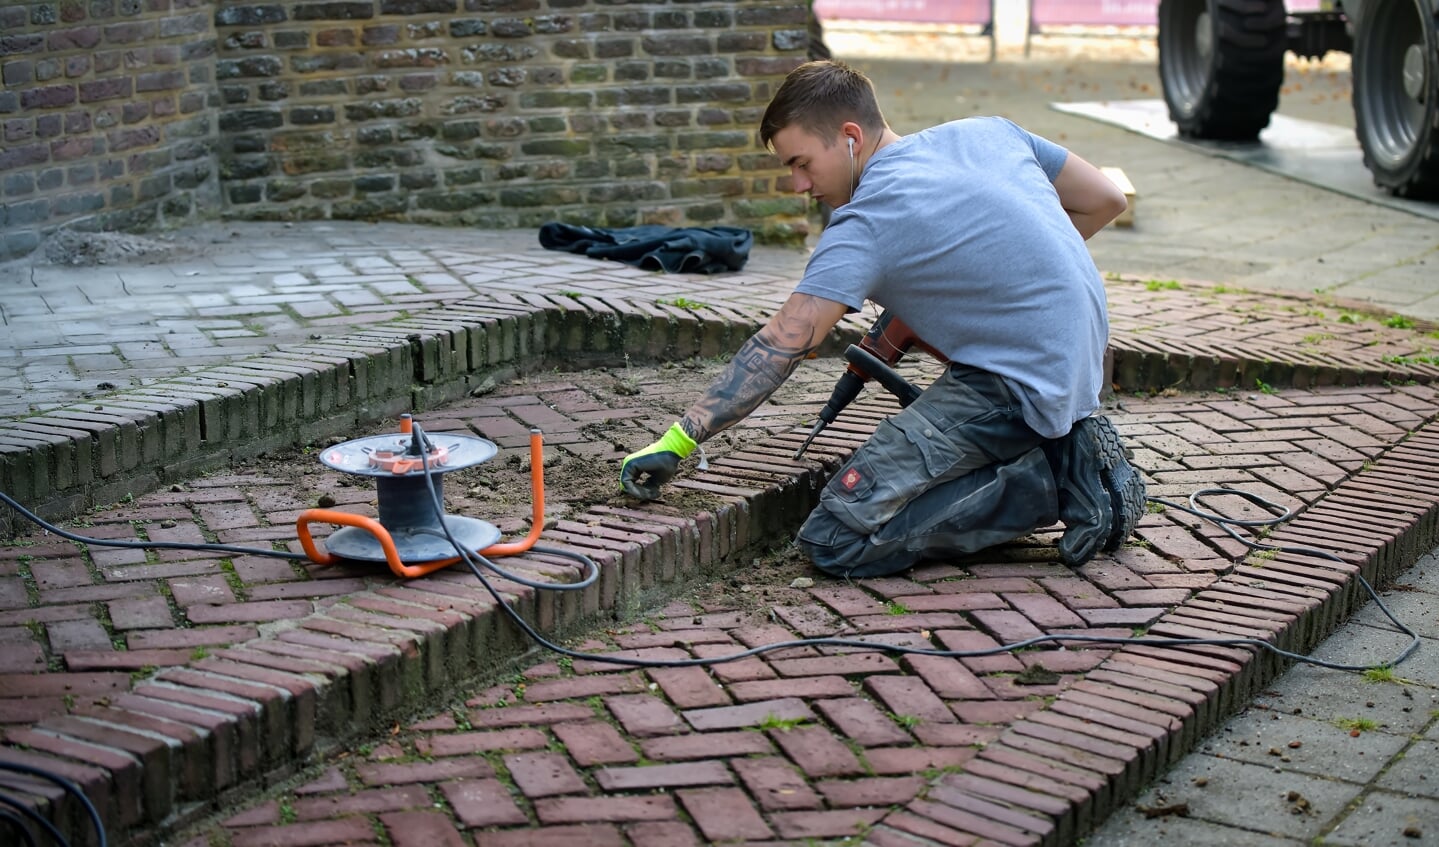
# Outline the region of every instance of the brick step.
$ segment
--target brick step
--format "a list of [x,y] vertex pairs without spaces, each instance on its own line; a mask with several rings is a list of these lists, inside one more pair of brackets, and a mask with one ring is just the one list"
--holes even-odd
[[[313,341],[13,421],[0,430],[0,489],[48,520],[72,517],[96,507],[134,497],[259,454],[340,436],[399,414],[437,409],[486,383],[557,366],[569,369],[714,356],[734,351],[767,317],[760,309],[731,305],[677,305],[587,295],[532,294],[474,298],[333,338]],[[1435,381],[1439,371],[1419,332],[1354,318],[1347,322],[1306,318],[1297,305],[1286,311],[1284,297],[1207,293],[1214,288],[1195,284],[1171,290],[1132,280],[1110,280],[1113,334],[1106,364],[1108,385],[1120,393],[1178,390],[1260,390]],[[819,352],[836,357],[868,328],[859,315],[849,315]],[[1232,299],[1243,297],[1253,317],[1236,321]],[[5,509],[0,527],[15,532],[16,517]]]
[[[85,694],[83,707],[8,731],[0,758],[52,768],[82,785],[116,835],[140,844],[206,819],[215,809],[240,804],[257,790],[384,732],[398,716],[423,709],[532,655],[532,647],[504,620],[495,600],[463,570],[451,569],[415,581],[344,593],[266,633],[184,660],[133,686],[123,674],[62,674],[33,676],[34,695],[61,690]],[[963,773],[938,776],[926,795],[875,821],[877,834],[892,830],[927,837],[953,833],[1025,843],[1061,843],[1128,797],[1148,775],[1172,761],[1285,665],[1271,655],[1240,647],[1127,647],[1116,651],[1040,710],[1022,709]],[[1354,573],[1378,581],[1402,569],[1439,541],[1439,489],[1412,471],[1439,462],[1439,431],[1431,424],[1321,494],[1276,536],[1341,550],[1342,564],[1295,554],[1253,558],[1195,592],[1183,590],[1149,601],[1155,635],[1222,637],[1251,634],[1298,653],[1317,642],[1362,602]],[[562,540],[545,543],[588,555],[603,568],[599,583],[578,594],[544,593],[498,579],[506,603],[549,635],[579,632],[599,620],[661,601],[680,582],[741,565],[791,532],[812,506],[823,481],[866,436],[863,426],[836,431],[806,466],[787,460],[803,428],[745,445],[687,479],[716,491],[716,507],[690,514],[655,505],[632,509],[598,506],[558,528]],[[534,579],[573,580],[575,568],[552,556],[534,552],[504,560],[505,566]],[[568,720],[565,703],[538,703],[503,715],[516,729]],[[53,805],[56,822],[78,839],[85,828],[73,800],[26,784]],[[835,609],[853,608],[854,624],[884,608],[878,600],[834,599],[835,586],[822,589]],[[860,594],[919,602],[896,580],[868,580]],[[1070,612],[1040,606],[1027,614],[1062,626]],[[874,689],[897,704],[912,702],[917,691]],[[1019,562],[998,573],[1047,573],[1053,569]],[[1140,534],[1169,544],[1153,519]],[[1002,632],[1004,618],[975,613]],[[913,578],[936,580],[948,565]],[[1123,426],[1142,433],[1140,420]],[[1194,538],[1215,544],[1196,528]]]

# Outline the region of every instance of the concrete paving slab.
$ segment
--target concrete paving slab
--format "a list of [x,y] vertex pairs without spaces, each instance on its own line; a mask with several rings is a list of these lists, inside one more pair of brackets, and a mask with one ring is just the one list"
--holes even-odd
[[[1421,686],[1371,682],[1360,676],[1301,665],[1256,696],[1256,702],[1278,710],[1301,708],[1305,714],[1333,721],[1373,723],[1379,731],[1406,735],[1424,732],[1439,706],[1439,688],[1434,687],[1439,680],[1439,659],[1426,660],[1424,655],[1439,652],[1439,646],[1430,641],[1394,671],[1397,675],[1421,681]],[[1402,638],[1371,629],[1345,629],[1349,643],[1337,649],[1324,644],[1312,654],[1318,658],[1363,664],[1392,656],[1403,643]]]
[[[1226,722],[1222,728],[1204,741],[1199,749],[1204,753],[1257,765],[1322,777],[1330,777],[1362,784],[1374,779],[1388,766],[1391,759],[1409,744],[1408,736],[1398,733],[1366,732],[1356,737],[1327,715],[1296,714],[1276,705],[1266,709],[1251,708]],[[1270,701],[1278,704],[1281,697]]]
[[[1398,794],[1439,799],[1439,774],[1434,766],[1439,762],[1439,742],[1422,740],[1414,742],[1405,752],[1403,756],[1393,759],[1384,773],[1375,783],[1379,787]],[[1429,807],[1431,816],[1433,808],[1432,803]],[[1434,734],[1432,726],[1429,734]],[[1434,828],[1439,832],[1439,827]]]
[[[1311,841],[1325,832],[1325,823],[1360,795],[1362,785],[1202,754],[1183,759],[1153,788],[1140,794],[1133,805],[1143,815],[1143,810],[1183,803],[1187,805],[1188,817],[1236,829],[1282,838]],[[1099,834],[1087,840],[1086,845],[1104,845],[1107,838]],[[1244,843],[1242,835],[1228,843]]]
[[1190,847],[1296,847],[1310,844],[1310,840],[1288,837],[1179,816],[1170,816],[1152,819],[1131,807],[1114,815],[1101,832],[1077,842],[1088,847],[1153,847],[1160,844],[1184,845]]
[[[1392,613],[1421,636],[1431,642],[1439,642],[1439,592],[1418,591],[1407,588],[1402,590],[1392,590],[1381,593],[1381,600]],[[1370,604],[1355,615],[1354,622],[1383,629],[1392,627],[1384,613],[1375,605]],[[1431,572],[1439,569],[1431,559],[1427,565]]]
[[1439,204],[1395,197],[1376,187],[1368,170],[1364,167],[1362,151],[1351,128],[1275,114],[1257,142],[1226,142],[1191,139],[1180,136],[1163,98],[1119,101],[1056,102],[1053,107],[1059,111],[1109,123],[1163,142],[1183,145],[1206,154],[1231,159],[1340,194],[1439,221]]
[[1324,836],[1324,845],[1342,845],[1346,847],[1434,847],[1439,844],[1439,820],[1435,820],[1433,800],[1383,791],[1371,791],[1365,795],[1356,808],[1347,815],[1342,823]]

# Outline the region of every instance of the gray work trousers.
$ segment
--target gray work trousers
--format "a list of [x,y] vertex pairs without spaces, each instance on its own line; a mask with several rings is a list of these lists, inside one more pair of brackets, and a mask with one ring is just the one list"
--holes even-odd
[[953,364],[911,405],[885,421],[826,485],[819,503],[798,532],[797,544],[821,570],[847,579],[882,576],[901,572],[925,557],[970,553],[1017,538],[1058,520],[1058,495],[1053,473],[1041,446],[1046,441],[1024,422],[1018,403],[1004,382],[992,373]]

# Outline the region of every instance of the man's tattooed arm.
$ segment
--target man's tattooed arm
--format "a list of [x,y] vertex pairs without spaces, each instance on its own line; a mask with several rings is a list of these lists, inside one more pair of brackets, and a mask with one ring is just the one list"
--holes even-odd
[[744,343],[724,371],[680,420],[680,427],[698,443],[740,421],[757,408],[780,386],[803,360],[811,355],[846,311],[843,304],[810,295],[793,294],[764,327]]

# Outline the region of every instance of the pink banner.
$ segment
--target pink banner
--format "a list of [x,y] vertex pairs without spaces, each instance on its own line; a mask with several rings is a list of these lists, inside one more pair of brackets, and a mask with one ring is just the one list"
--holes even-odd
[[821,21],[833,19],[892,21],[950,24],[988,24],[991,19],[991,0],[814,0],[814,11]]
[[1032,20],[1037,26],[1052,25],[1075,25],[1152,26],[1157,25],[1158,0],[1032,0]]
[[[1160,0],[1032,0],[1032,20],[1037,25],[1071,25],[1152,26],[1157,25],[1157,11]],[[1324,0],[1286,0],[1285,6],[1288,12],[1305,12],[1320,10]]]

